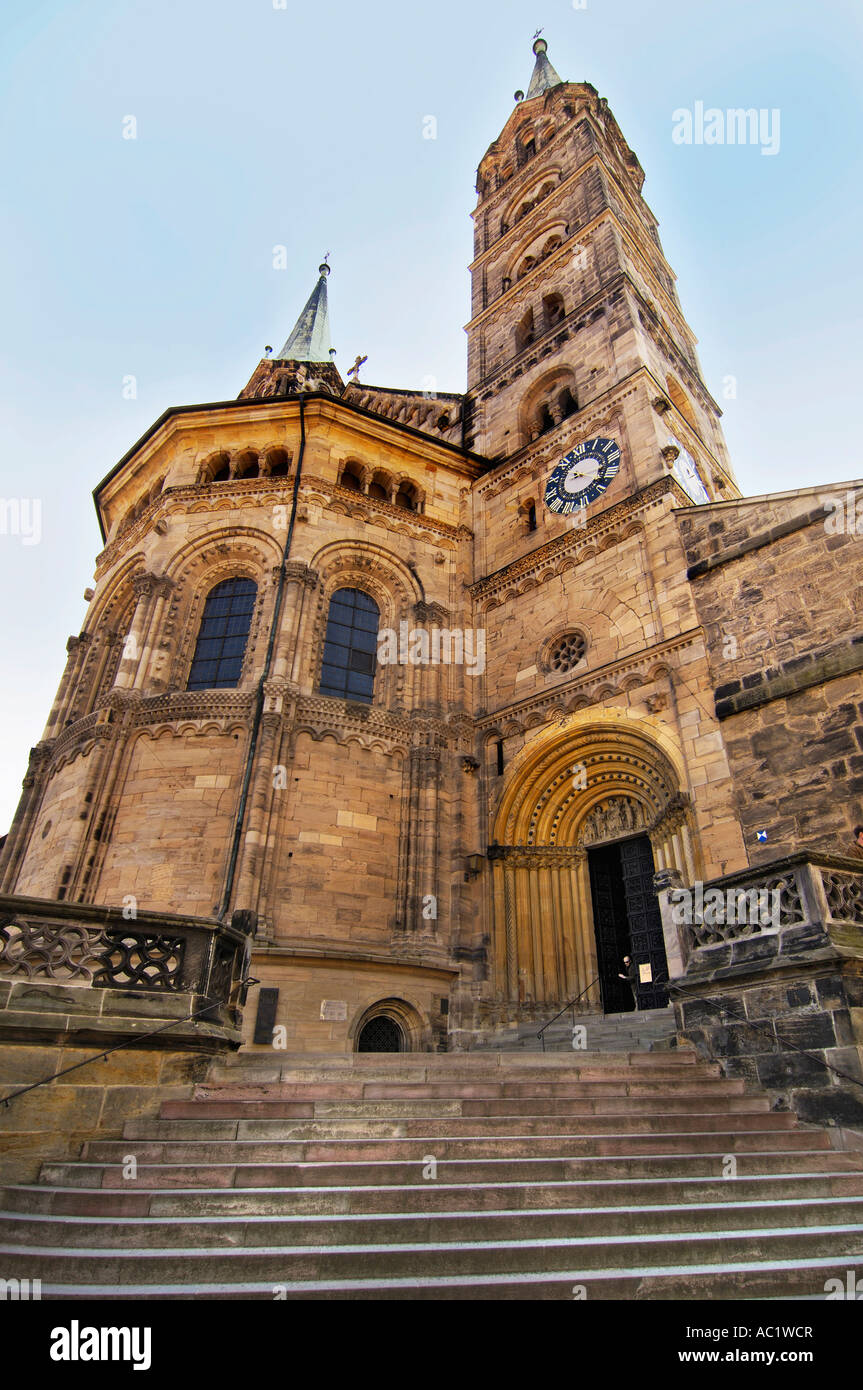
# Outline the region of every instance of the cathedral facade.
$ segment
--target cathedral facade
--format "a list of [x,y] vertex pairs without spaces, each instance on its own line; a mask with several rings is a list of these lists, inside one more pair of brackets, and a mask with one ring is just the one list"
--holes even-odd
[[[643,172],[606,103],[588,83],[561,82],[538,38],[532,80],[479,164],[466,393],[443,395],[365,385],[359,363],[345,383],[330,353],[327,264],[280,354],[261,360],[237,400],[167,410],[94,491],[104,542],[83,632],[69,641],[67,666],[0,862],[0,892],[23,899],[96,905],[231,924],[248,937],[253,985],[245,1015],[245,1046],[270,1046],[276,1033],[291,1051],[441,1050],[490,1045],[503,1028],[543,1022],[574,998],[588,1014],[631,1009],[623,955],[639,965],[641,1007],[662,1008],[697,948],[732,948],[727,936],[693,938],[672,912],[668,888],[732,882],[805,851],[848,856],[863,806],[862,586],[853,532],[828,522],[824,486],[756,498],[742,497],[651,210],[642,195]],[[860,1053],[863,955],[855,949],[842,974],[848,1050]],[[847,864],[833,867],[838,892],[859,891]]]

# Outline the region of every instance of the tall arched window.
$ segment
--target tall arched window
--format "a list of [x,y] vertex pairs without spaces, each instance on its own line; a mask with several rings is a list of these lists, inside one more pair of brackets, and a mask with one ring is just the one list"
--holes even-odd
[[354,589],[341,589],[334,594],[330,602],[323,658],[320,688],[320,694],[357,701],[371,702],[373,698],[378,629],[380,616],[376,603],[364,592]]
[[234,688],[238,685],[257,595],[257,586],[251,579],[235,578],[216,585],[207,597],[187,686],[187,690]]

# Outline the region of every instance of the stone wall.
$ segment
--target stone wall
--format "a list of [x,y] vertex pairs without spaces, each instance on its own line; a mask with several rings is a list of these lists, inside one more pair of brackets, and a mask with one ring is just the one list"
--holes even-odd
[[[737,791],[739,817],[754,864],[804,845],[844,853],[853,845],[852,827],[863,819],[863,572],[859,535],[827,529],[821,498],[845,495],[845,485],[834,488],[736,502],[689,511],[680,520],[696,608],[706,634],[715,706]],[[767,831],[767,841],[758,842],[758,831]]]
[[688,963],[672,991],[681,1033],[705,1055],[720,1061],[726,1075],[741,1078],[771,1092],[776,1108],[794,1110],[803,1121],[863,1130],[863,876],[855,859],[799,854],[704,886],[727,891],[765,885],[777,894],[778,913],[771,923],[736,922],[685,930]]

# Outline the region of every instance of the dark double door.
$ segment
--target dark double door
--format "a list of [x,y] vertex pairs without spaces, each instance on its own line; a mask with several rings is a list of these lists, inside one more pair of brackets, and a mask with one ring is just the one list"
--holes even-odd
[[[653,885],[654,863],[649,839],[645,835],[590,850],[588,857],[599,972],[604,1013],[632,1012],[633,1002],[629,984],[617,976],[624,970],[623,957],[629,954],[636,965],[650,964],[654,981],[667,979],[667,966],[660,911]],[[641,984],[638,989],[639,1007],[644,1009],[665,1007],[669,999],[662,986]]]

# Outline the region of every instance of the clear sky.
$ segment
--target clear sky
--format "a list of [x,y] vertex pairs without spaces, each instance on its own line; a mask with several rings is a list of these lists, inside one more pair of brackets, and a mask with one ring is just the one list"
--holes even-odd
[[[531,36],[543,26],[552,62],[564,80],[589,80],[605,96],[646,172],[645,196],[656,214],[686,315],[698,337],[706,384],[719,399],[727,376],[737,378],[737,399],[721,400],[731,455],[742,489],[750,494],[859,477],[861,282],[861,84],[863,12],[858,0],[586,0],[476,0],[414,5],[385,0],[301,4],[286,0],[30,0],[0,13],[0,140],[4,152],[0,242],[3,314],[0,347],[0,498],[39,499],[43,511],[39,544],[0,533],[0,832],[9,826],[30,746],[39,740],[63,667],[67,636],[80,631],[99,538],[90,490],[167,406],[236,397],[268,343],[280,346],[311,290],[323,252],[331,252],[330,305],[337,362],[344,374],[358,353],[369,354],[364,381],[414,388],[433,375],[440,390],[464,389],[475,170],[532,71]],[[675,144],[672,115],[701,101],[706,108],[750,107],[781,112],[779,153],[764,156],[758,146]],[[287,246],[287,269],[273,269],[273,246]],[[422,138],[427,116],[437,119],[437,139]],[[127,376],[137,379],[136,399],[123,396]]]

